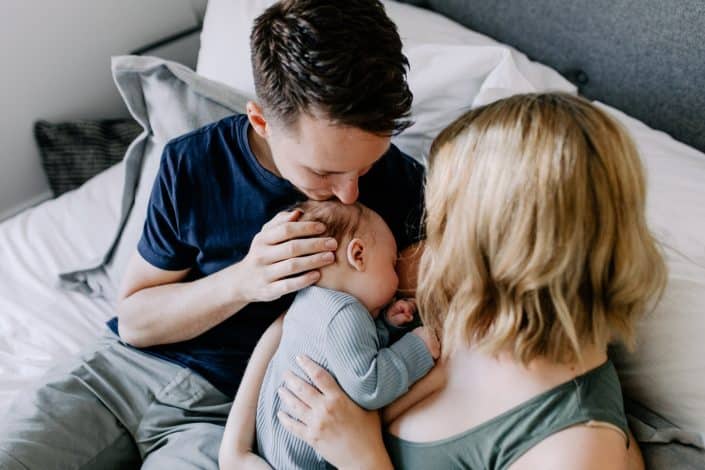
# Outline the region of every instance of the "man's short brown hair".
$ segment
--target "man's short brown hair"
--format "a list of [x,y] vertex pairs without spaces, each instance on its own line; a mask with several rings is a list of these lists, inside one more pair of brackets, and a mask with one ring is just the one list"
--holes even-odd
[[383,5],[377,0],[283,0],[274,4],[255,20],[251,36],[251,54],[256,92],[266,113],[286,125],[294,124],[302,113],[324,117],[340,125],[354,127],[377,134],[388,135],[400,132],[411,125],[409,119],[412,96],[406,80],[408,61],[402,52],[402,43],[395,25],[386,14]]

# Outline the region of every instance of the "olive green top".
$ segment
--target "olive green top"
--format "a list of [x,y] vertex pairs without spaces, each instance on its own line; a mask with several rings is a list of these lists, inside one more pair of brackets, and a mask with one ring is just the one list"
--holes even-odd
[[602,422],[614,425],[628,435],[628,430],[619,380],[612,363],[608,361],[602,365],[586,373],[547,391],[479,425],[459,434],[441,440],[421,443],[407,441],[386,433],[385,443],[395,468],[404,470],[417,469],[443,470],[448,469],[506,469],[521,456],[541,441],[554,434],[571,426],[592,421]]

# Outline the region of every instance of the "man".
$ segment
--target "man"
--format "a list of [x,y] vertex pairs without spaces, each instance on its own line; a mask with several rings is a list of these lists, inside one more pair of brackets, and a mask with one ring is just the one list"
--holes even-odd
[[294,292],[319,280],[318,268],[333,262],[336,241],[316,236],[324,231],[318,224],[297,221],[300,213],[285,210],[300,200],[336,198],[348,205],[358,200],[380,214],[390,226],[401,250],[419,241],[423,174],[421,166],[389,144],[391,135],[407,127],[412,97],[406,82],[407,64],[396,29],[378,0],[352,0],[342,3],[319,0],[289,0],[275,4],[256,20],[251,38],[253,68],[258,101],[247,103],[247,115],[235,115],[173,140],[166,146],[150,201],[143,234],[125,276],[117,307],[118,317],[107,323],[111,331],[81,355],[48,375],[43,385],[20,399],[0,434],[0,468],[121,468],[143,462],[143,468],[217,468],[218,448],[229,408],[252,350],[267,326],[289,306]]

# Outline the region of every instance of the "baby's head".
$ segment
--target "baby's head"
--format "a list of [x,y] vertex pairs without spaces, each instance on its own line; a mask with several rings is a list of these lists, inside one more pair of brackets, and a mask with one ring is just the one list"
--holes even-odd
[[327,228],[323,236],[335,238],[338,243],[335,263],[322,269],[318,286],[345,292],[354,296],[376,317],[380,309],[391,301],[398,287],[398,279],[395,269],[397,257],[397,246],[391,230],[377,213],[358,203],[347,205],[331,200],[329,201],[306,201],[295,207],[303,211],[300,221],[316,221],[325,224]]

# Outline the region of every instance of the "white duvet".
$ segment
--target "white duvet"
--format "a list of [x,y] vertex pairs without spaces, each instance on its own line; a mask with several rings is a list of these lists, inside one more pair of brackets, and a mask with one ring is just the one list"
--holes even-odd
[[87,297],[83,294],[60,289],[57,285],[59,270],[71,264],[81,250],[96,251],[96,233],[118,217],[118,201],[122,183],[122,166],[118,165],[101,174],[79,189],[20,214],[0,224],[0,417],[7,410],[15,394],[43,374],[49,367],[78,351],[97,336],[104,324],[113,314],[112,307],[103,299]]

